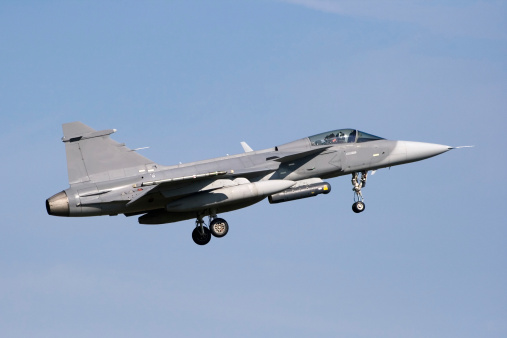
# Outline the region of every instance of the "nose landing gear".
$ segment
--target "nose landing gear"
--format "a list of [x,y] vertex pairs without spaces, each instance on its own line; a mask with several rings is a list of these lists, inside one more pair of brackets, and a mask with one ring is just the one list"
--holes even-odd
[[212,210],[209,216],[209,229],[206,225],[203,219],[203,214],[198,214],[196,221],[196,226],[192,233],[192,238],[196,244],[201,245],[206,245],[210,241],[212,236],[219,238],[224,237],[228,233],[229,227],[227,221],[221,218],[217,218],[216,212]]
[[366,186],[367,175],[368,171],[365,171],[361,172],[361,177],[359,181],[359,174],[356,172],[353,173],[351,182],[352,182],[354,194],[354,204],[352,205],[352,209],[355,213],[359,213],[363,211],[364,211],[365,208],[364,199],[362,195],[361,189]]

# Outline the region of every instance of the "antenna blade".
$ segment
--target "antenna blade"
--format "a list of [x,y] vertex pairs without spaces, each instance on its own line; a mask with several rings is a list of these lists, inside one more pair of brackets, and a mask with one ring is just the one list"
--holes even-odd
[[251,152],[253,151],[251,147],[245,142],[240,142],[245,152]]

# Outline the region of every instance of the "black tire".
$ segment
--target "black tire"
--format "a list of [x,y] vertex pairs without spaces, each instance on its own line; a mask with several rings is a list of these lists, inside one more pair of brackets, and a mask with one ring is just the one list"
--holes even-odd
[[223,237],[228,233],[229,229],[228,223],[223,219],[221,218],[216,218],[211,222],[209,227],[210,229],[211,234],[215,237],[219,238]]
[[204,233],[203,235],[201,232],[201,228],[202,227],[198,226],[193,230],[192,234],[192,238],[195,243],[199,245],[206,245],[211,239],[211,234],[210,230],[206,227],[203,227]]
[[363,202],[359,201],[357,202],[356,202],[352,205],[352,209],[355,213],[359,213],[363,212],[365,208],[365,204]]

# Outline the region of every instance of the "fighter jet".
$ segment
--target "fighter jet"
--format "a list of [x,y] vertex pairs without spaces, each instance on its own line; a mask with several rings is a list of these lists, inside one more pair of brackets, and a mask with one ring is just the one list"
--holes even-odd
[[63,141],[66,151],[69,187],[46,200],[46,208],[49,215],[71,217],[110,215],[140,216],[137,221],[141,224],[161,224],[196,219],[192,237],[197,245],[206,245],[212,237],[222,238],[229,232],[228,222],[216,215],[250,206],[267,198],[270,203],[280,203],[330,193],[331,186],[325,179],[351,174],[354,194],[353,212],[360,213],[366,209],[362,192],[367,180],[368,172],[430,158],[454,148],[444,145],[418,142],[389,140],[354,129],[338,129],[304,138],[263,150],[254,151],[244,142],[240,142],[245,153],[213,159],[169,166],[160,165],[139,154],[135,149],[131,149],[109,138],[117,130],[111,129],[98,131],[80,122],[63,123]]

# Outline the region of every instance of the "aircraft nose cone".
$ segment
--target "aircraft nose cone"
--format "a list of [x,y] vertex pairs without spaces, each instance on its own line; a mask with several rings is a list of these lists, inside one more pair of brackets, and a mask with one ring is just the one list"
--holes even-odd
[[438,155],[447,151],[451,149],[451,147],[444,145],[428,143],[418,142],[404,141],[405,145],[407,157],[407,161],[411,162],[420,160],[432,157]]
[[69,216],[69,200],[65,191],[61,191],[46,200],[46,209],[49,215],[58,216]]

